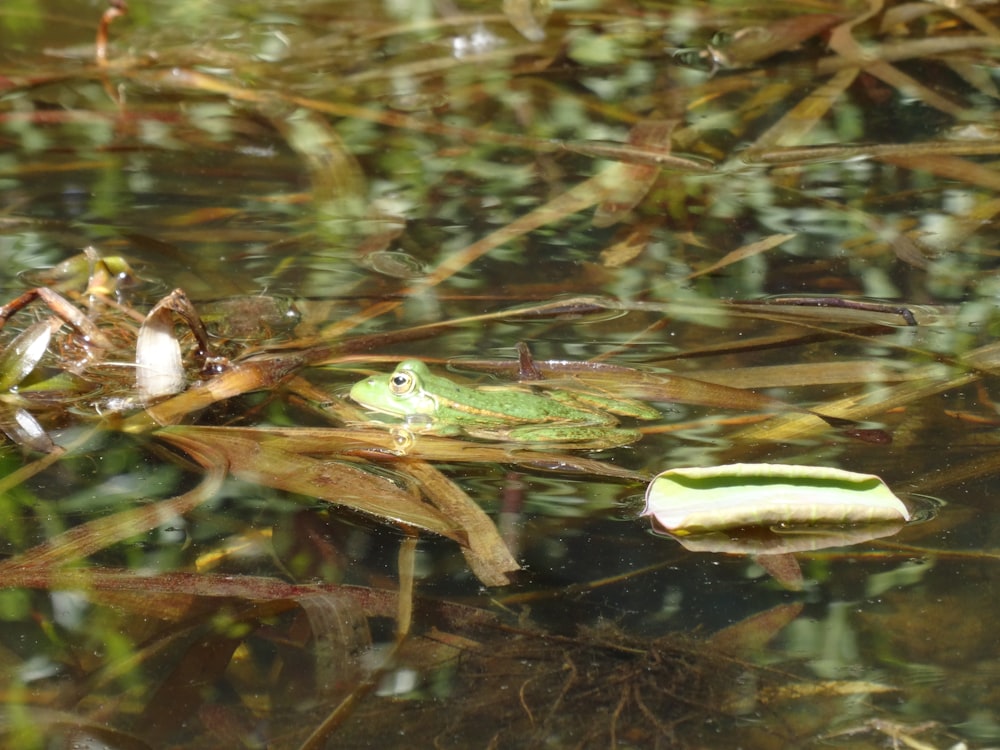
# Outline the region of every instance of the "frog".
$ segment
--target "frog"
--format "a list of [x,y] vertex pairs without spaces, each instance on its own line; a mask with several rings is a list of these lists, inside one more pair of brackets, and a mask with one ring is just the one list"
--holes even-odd
[[392,373],[375,375],[354,384],[350,392],[350,398],[369,410],[403,419],[407,430],[443,436],[464,435],[477,438],[524,443],[562,443],[601,448],[625,445],[640,439],[641,433],[637,430],[620,427],[614,414],[635,416],[642,419],[656,418],[661,414],[646,404],[628,399],[611,399],[591,394],[557,390],[547,391],[543,394],[516,388],[497,388],[465,386],[432,372],[423,361],[408,359],[399,363]]

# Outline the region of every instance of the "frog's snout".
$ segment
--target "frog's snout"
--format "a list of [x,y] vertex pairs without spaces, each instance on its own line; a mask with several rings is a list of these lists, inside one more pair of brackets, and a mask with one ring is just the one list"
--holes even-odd
[[349,397],[356,402],[363,404],[362,399],[365,389],[371,387],[373,378],[370,378],[356,383],[350,388]]

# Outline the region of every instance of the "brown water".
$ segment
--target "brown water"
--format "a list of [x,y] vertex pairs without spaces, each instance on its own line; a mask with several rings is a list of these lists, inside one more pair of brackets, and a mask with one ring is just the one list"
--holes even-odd
[[[506,13],[470,4],[240,3],[148,3],[112,23],[106,66],[95,65],[93,41],[102,8],[93,3],[5,3],[0,12],[0,302],[53,281],[42,272],[92,246],[101,257],[125,257],[136,277],[103,300],[81,293],[92,267],[58,288],[114,338],[99,352],[64,325],[35,372],[10,384],[2,402],[5,425],[23,408],[66,454],[3,443],[0,510],[5,589],[0,594],[1,730],[9,747],[592,747],[596,748],[991,747],[1000,743],[1000,641],[994,628],[998,550],[995,380],[997,315],[996,49],[995,9],[892,4],[845,13],[840,6],[610,3],[560,7],[546,18],[540,4],[505,2]],[[639,518],[647,479],[666,468],[745,462],[830,466],[880,475],[919,516],[893,537],[797,554],[805,583],[790,591],[748,555],[689,551]],[[419,437],[402,459],[374,449],[346,395],[351,384],[411,356],[462,382],[495,385],[513,380],[522,341],[549,381],[652,402],[660,420],[621,420],[644,434],[630,446],[589,451],[573,445],[502,449],[488,439]],[[193,301],[226,361],[245,372],[265,361],[288,364],[281,377],[262,367],[230,398],[190,396],[216,382],[195,363],[190,333],[180,325],[189,393],[172,398],[172,423],[290,430],[303,441],[277,448],[258,433],[211,433],[157,428],[134,399],[134,337],[145,313],[177,287]],[[414,555],[371,488],[468,498],[487,512],[523,569],[501,586],[460,553],[469,531],[451,516],[409,518],[422,532]],[[416,576],[416,605],[407,639],[387,657],[400,626],[399,567]],[[2,342],[49,314],[38,300],[11,316]],[[40,395],[27,388],[63,371],[74,375]],[[578,369],[567,363],[600,362],[627,370]]]

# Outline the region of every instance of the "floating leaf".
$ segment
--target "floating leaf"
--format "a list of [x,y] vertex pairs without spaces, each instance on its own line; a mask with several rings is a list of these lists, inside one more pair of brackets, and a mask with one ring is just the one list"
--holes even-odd
[[746,527],[797,526],[904,521],[909,519],[909,510],[877,476],[823,467],[774,464],[734,464],[725,466],[681,468],[665,471],[653,479],[647,491],[644,515],[652,516],[655,525],[676,535]]

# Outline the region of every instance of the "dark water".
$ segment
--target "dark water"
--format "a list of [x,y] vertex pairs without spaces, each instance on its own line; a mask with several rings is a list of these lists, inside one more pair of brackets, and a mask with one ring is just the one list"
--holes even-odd
[[[95,357],[65,325],[36,371],[2,397],[7,422],[24,407],[67,453],[43,467],[39,452],[3,443],[0,548],[13,563],[0,605],[5,740],[12,747],[297,747],[349,695],[329,747],[879,747],[988,748],[1000,742],[997,615],[996,307],[996,15],[992,6],[958,9],[893,5],[871,16],[824,17],[813,7],[611,4],[556,9],[539,36],[530,2],[497,8],[296,3],[147,4],[112,24],[107,66],[94,65],[98,3],[8,3],[0,11],[0,287],[3,302],[51,279],[40,273],[83,251],[127,259],[135,278],[111,295],[121,308],[80,295],[93,268],[59,289],[115,336],[114,348]],[[194,491],[207,473],[134,421],[134,338],[144,313],[176,287],[193,301],[223,353],[329,349],[294,373],[331,396],[324,407],[289,379],[181,413],[186,424],[300,428],[342,426],[349,385],[406,357],[425,358],[437,373],[494,385],[513,378],[519,342],[539,361],[601,361],[634,369],[597,379],[600,389],[653,402],[662,413],[631,446],[596,451],[551,449],[501,462],[458,452],[429,460],[498,523],[523,568],[508,586],[487,586],[471,572],[455,541],[423,533],[415,555],[418,601],[410,637],[394,660],[375,668],[393,636],[402,537],[394,525],[238,470],[191,509],[84,539],[92,546],[73,552],[65,530]],[[877,474],[923,516],[891,538],[798,554],[805,585],[791,592],[747,555],[689,552],[639,519],[646,480],[666,468],[745,462],[827,466]],[[324,458],[392,477],[404,488],[419,482],[408,466],[347,447]],[[784,406],[741,400],[732,393],[642,381],[668,372],[781,400]],[[46,399],[18,392],[64,370],[83,381]],[[48,314],[39,300],[10,317],[3,343]],[[880,61],[851,62],[848,19],[855,38]],[[556,469],[555,453],[604,464]],[[53,556],[17,558],[55,538]],[[853,421],[828,425],[802,408]],[[191,335],[182,333],[192,387]]]

